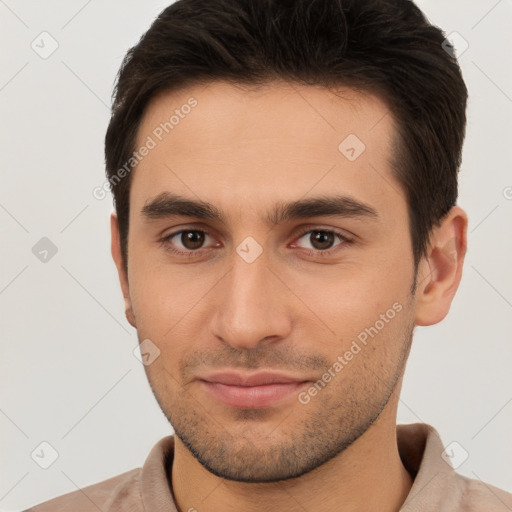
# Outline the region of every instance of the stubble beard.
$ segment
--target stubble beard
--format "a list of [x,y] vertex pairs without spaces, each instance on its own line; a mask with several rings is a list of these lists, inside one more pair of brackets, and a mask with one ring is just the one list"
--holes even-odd
[[188,392],[167,390],[162,393],[164,397],[175,396],[173,403],[165,403],[151,385],[152,390],[162,410],[173,427],[176,435],[203,467],[216,476],[233,481],[253,483],[267,483],[297,478],[319,467],[340,454],[350,446],[374,424],[388,403],[403,375],[413,335],[414,325],[409,325],[402,335],[400,354],[394,368],[388,369],[380,376],[370,367],[363,365],[364,376],[341,387],[343,376],[338,376],[339,384],[332,383],[307,404],[298,403],[294,406],[302,418],[293,422],[294,411],[280,421],[274,420],[271,431],[261,437],[258,422],[268,419],[269,411],[262,409],[233,409],[229,422],[223,419],[224,424],[206,411],[191,394],[185,399]]

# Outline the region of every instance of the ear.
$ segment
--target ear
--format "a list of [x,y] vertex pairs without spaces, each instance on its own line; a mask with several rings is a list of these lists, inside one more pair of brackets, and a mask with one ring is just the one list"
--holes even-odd
[[427,256],[422,259],[419,265],[416,298],[416,307],[415,324],[421,326],[433,325],[443,320],[449,311],[451,303],[460,283],[467,246],[467,231],[468,219],[465,211],[456,205],[444,217],[439,227],[434,228],[431,237]]
[[111,222],[111,252],[117,269],[125,304],[125,314],[128,321],[132,326],[136,328],[135,315],[134,316],[129,290],[129,286],[127,274],[124,268],[122,255],[121,251],[120,236],[118,220],[116,213],[112,213],[110,218]]

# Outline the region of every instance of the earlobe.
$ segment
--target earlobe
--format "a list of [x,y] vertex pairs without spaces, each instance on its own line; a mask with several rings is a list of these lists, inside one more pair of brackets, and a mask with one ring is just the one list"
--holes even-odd
[[444,217],[439,227],[434,229],[431,238],[427,257],[423,258],[419,265],[418,276],[415,324],[421,326],[433,325],[441,321],[448,313],[453,299],[460,283],[467,244],[467,227],[468,221],[466,213],[459,207],[455,206]]
[[129,290],[129,286],[128,277],[124,267],[121,249],[119,228],[117,216],[115,212],[111,214],[111,252],[117,269],[125,305],[125,314],[128,321],[132,326],[136,328],[135,316],[133,310]]

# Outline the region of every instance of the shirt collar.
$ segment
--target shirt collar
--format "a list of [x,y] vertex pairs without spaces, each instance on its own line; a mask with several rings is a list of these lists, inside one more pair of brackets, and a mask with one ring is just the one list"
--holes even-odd
[[140,483],[141,487],[141,498],[146,512],[177,512],[174,499],[171,488],[170,473],[174,451],[174,436],[166,436],[155,445],[150,452],[143,466]]
[[397,440],[399,453],[404,465],[414,479],[413,485],[399,512],[438,512],[442,510],[456,510],[463,497],[464,480],[442,456],[444,449],[442,441],[437,431],[429,425],[420,423],[404,425],[397,425]]

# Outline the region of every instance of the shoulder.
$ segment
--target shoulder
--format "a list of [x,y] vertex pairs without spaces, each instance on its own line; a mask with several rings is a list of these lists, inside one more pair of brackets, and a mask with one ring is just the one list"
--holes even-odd
[[512,494],[480,480],[467,478],[461,475],[457,475],[461,485],[462,490],[461,509],[468,512],[485,510],[487,512],[504,512],[512,510]]
[[405,467],[413,477],[414,481],[408,496],[400,510],[404,512],[478,512],[512,512],[512,494],[487,483],[478,478],[469,478],[456,472],[451,462],[452,452],[448,453],[438,433],[434,428],[426,424],[397,425],[397,438],[400,456]]
[[137,468],[105,480],[63,495],[34,506],[23,512],[68,512],[71,510],[74,512],[96,512],[100,510],[103,512],[111,511],[122,512],[126,510],[134,510],[134,505],[141,504],[140,482],[141,468]]

